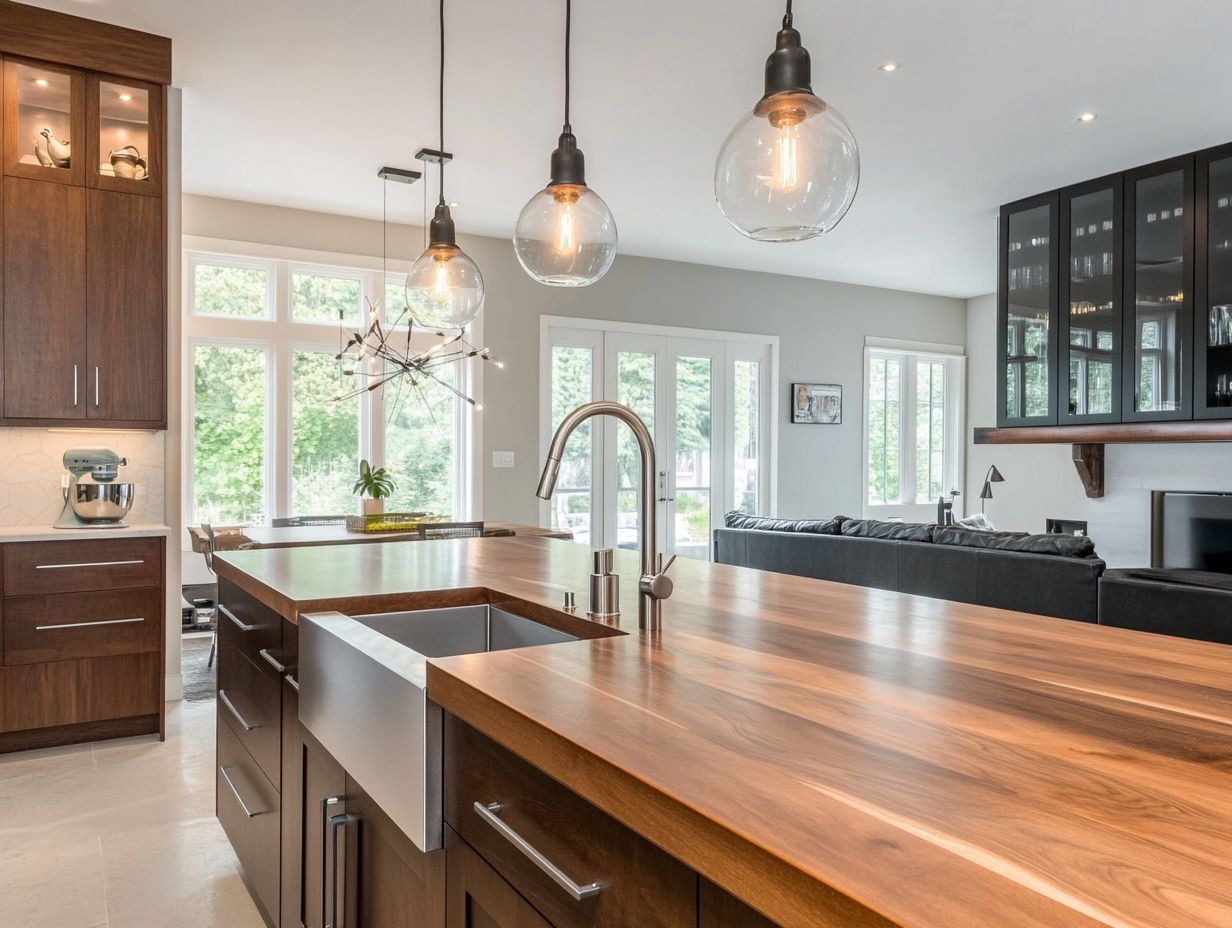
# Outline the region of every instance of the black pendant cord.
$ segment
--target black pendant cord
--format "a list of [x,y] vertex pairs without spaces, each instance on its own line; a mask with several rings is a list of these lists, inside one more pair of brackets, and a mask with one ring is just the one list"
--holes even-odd
[[565,47],[565,77],[564,100],[564,124],[563,131],[571,134],[570,111],[571,67],[571,0],[566,0]]
[[786,0],[786,9],[783,21],[783,28],[785,29],[792,28],[793,24],[792,4],[792,0]]
[[[439,9],[440,31],[439,95],[438,103],[439,123],[439,149],[441,153],[445,152],[444,137],[444,93],[445,71],[445,0],[440,0]],[[439,205],[445,205],[444,183],[445,160],[442,155],[439,165]]]

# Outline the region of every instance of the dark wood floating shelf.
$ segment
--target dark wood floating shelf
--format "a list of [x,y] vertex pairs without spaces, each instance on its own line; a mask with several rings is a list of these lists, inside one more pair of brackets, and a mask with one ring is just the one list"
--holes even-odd
[[1232,442],[1232,421],[1223,420],[1089,425],[1044,426],[974,429],[974,443],[982,445],[1003,444],[1071,444],[1073,462],[1089,498],[1102,498],[1104,494],[1104,445],[1109,444],[1195,442]]

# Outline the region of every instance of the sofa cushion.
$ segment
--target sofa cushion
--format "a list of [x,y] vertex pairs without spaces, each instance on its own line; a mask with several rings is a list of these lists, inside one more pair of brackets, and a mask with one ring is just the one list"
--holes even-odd
[[953,545],[1067,557],[1084,558],[1096,558],[1094,543],[1089,537],[1057,534],[1041,534],[1033,535],[1025,533],[975,531],[951,526],[937,527],[932,540],[938,544]]
[[871,520],[847,520],[842,525],[841,532],[844,536],[923,542],[933,541],[934,524],[925,524]]
[[[1168,572],[1123,569],[1109,571],[1100,579],[1099,590],[1098,621],[1102,625],[1232,645],[1232,591],[1213,587],[1176,582],[1159,576]],[[1141,574],[1156,574],[1146,578]]]
[[1175,568],[1134,568],[1121,571],[1122,576],[1162,583],[1170,583],[1203,588],[1232,591],[1232,574],[1218,573],[1193,569]]
[[724,527],[739,529],[833,535],[838,535],[847,517],[837,516],[823,520],[789,520],[749,515],[734,511],[726,514],[724,518]]

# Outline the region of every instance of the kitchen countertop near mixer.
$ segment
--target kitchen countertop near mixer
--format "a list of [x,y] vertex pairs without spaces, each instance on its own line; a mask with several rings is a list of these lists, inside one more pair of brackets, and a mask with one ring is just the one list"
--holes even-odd
[[170,533],[170,528],[165,525],[153,523],[129,524],[122,526],[93,528],[84,526],[70,530],[58,529],[49,524],[34,525],[0,526],[0,543],[31,541],[64,540],[83,540],[122,537],[167,537]]

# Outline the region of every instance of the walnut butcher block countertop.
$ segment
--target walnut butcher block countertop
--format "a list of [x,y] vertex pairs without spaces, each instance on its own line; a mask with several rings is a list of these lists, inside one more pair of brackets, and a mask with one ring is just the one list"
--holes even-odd
[[[635,552],[617,551],[626,636],[431,661],[428,691],[437,702],[784,926],[1179,926],[1232,927],[1232,648],[732,567],[677,560],[675,596],[664,604],[663,631],[653,638],[636,630]],[[219,571],[289,619],[320,609],[366,610],[516,597],[547,613],[572,589],[584,612],[590,556],[584,547],[534,537],[229,552],[218,556]]]

